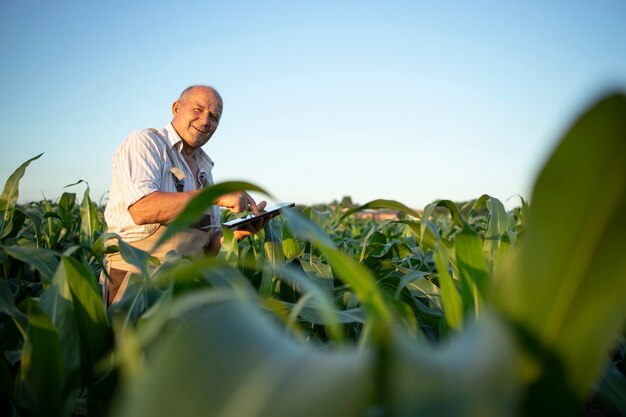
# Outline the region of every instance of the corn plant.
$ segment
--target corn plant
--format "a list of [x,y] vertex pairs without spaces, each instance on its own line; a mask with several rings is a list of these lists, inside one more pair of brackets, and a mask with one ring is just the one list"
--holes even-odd
[[[574,123],[540,173],[531,200],[508,212],[500,201],[486,194],[465,205],[442,199],[416,211],[396,201],[377,200],[345,210],[301,207],[273,220],[261,233],[237,243],[229,230],[218,257],[168,258],[161,264],[104,229],[101,210],[90,200],[88,186],[79,206],[73,193],[64,193],[58,201],[17,206],[18,184],[31,160],[21,165],[9,179],[0,200],[0,334],[3,355],[0,359],[1,415],[54,415],[383,416],[527,416],[580,415],[584,404],[598,403],[612,415],[626,415],[623,330],[626,319],[626,263],[620,255],[624,248],[626,196],[626,97],[617,94],[600,101]],[[142,272],[133,277],[121,302],[105,310],[96,283],[106,240]],[[238,190],[264,191],[251,183],[221,183],[200,192],[168,229],[170,234],[190,226],[219,195]],[[359,219],[357,212],[385,208],[402,213],[399,219],[382,221]]]

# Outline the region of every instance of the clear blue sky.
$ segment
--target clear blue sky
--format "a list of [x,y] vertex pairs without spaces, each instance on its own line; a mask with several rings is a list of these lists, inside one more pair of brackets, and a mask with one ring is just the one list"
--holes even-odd
[[[575,115],[601,94],[616,89],[626,90],[626,1],[365,1],[178,1],[161,4],[153,1],[0,1],[0,139],[0,183],[24,161],[44,151],[41,159],[32,163],[21,182],[20,201],[59,198],[64,186],[82,179],[88,182],[97,201],[109,187],[111,155],[130,131],[147,127],[162,127],[170,121],[170,106],[183,88],[194,83],[216,85],[226,102],[220,129],[204,148],[216,162],[214,176],[217,181],[239,179],[261,185],[278,199],[306,204],[329,202],[348,194],[359,204],[378,198],[394,199],[418,209],[437,198],[468,200],[486,193],[505,201],[518,193],[528,198],[537,171]],[[82,195],[83,185],[71,189]],[[506,205],[518,204],[514,197]]]

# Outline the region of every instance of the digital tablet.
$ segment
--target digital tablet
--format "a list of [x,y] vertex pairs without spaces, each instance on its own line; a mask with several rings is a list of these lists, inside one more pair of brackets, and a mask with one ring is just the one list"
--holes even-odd
[[241,218],[231,220],[222,224],[226,227],[232,229],[240,227],[256,220],[261,219],[268,217],[272,218],[280,214],[280,211],[285,208],[294,207],[296,203],[290,202],[283,202],[285,203],[280,203],[266,209],[262,212],[257,215],[253,213]]

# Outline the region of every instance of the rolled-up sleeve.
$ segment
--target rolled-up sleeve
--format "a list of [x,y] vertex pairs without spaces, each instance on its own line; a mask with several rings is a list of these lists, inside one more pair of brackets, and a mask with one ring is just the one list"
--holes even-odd
[[126,207],[130,206],[142,198],[160,189],[163,176],[164,165],[162,151],[155,141],[144,132],[140,131],[130,135],[128,139],[118,150],[113,159],[113,170],[120,180],[120,196]]

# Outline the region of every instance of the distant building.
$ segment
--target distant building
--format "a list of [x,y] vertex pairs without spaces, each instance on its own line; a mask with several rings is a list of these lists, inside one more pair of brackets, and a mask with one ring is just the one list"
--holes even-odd
[[355,213],[355,216],[360,219],[372,219],[377,221],[392,220],[397,220],[403,218],[403,213],[399,211],[382,209],[378,210],[367,209],[359,212]]

